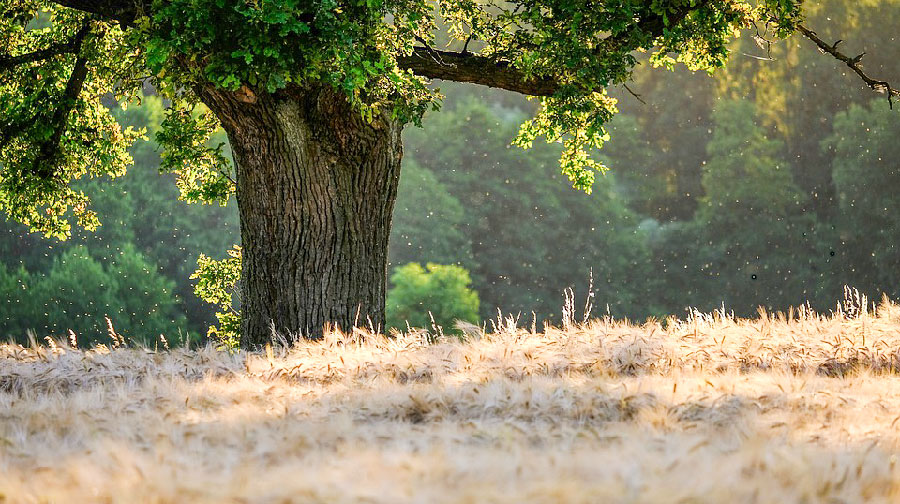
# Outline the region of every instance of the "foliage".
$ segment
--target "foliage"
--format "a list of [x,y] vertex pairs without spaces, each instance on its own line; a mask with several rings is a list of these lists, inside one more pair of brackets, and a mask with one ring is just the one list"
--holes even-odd
[[207,333],[208,337],[216,341],[220,347],[232,350],[240,347],[240,331],[241,325],[239,303],[234,303],[239,296],[238,286],[241,272],[241,248],[237,245],[228,251],[228,258],[221,260],[215,260],[203,254],[198,258],[198,269],[189,277],[197,282],[194,293],[201,299],[220,308],[215,314],[219,326],[210,326]]
[[55,257],[47,275],[30,274],[22,267],[10,272],[6,266],[0,267],[0,299],[4,304],[5,319],[0,322],[3,335],[22,340],[28,331],[34,330],[39,337],[50,335],[67,339],[69,330],[75,331],[80,344],[90,344],[100,341],[108,342],[106,317],[112,320],[116,331],[128,339],[146,345],[156,341],[161,334],[172,336],[177,335],[184,318],[176,312],[177,301],[172,294],[174,283],[162,276],[132,247],[125,247],[105,266],[95,259],[84,246],[76,246]]
[[[0,209],[12,218],[49,237],[66,237],[71,233],[73,221],[85,229],[95,229],[99,223],[85,193],[72,186],[72,182],[91,177],[119,177],[132,162],[126,148],[140,136],[140,132],[129,128],[122,130],[98,98],[111,89],[116,89],[120,97],[131,96],[135,90],[132,72],[138,50],[125,43],[122,30],[116,25],[96,21],[82,13],[42,1],[27,0],[23,2],[4,0],[0,5],[0,29],[7,48],[15,48],[16,53],[25,54],[56,45],[71,44],[74,48],[71,54],[12,67],[0,66],[0,181]],[[47,22],[34,26],[29,24],[42,11]]]
[[833,134],[822,143],[833,156],[833,176],[840,212],[838,227],[842,242],[846,244],[843,248],[846,274],[854,279],[853,285],[864,287],[873,294],[884,292],[890,295],[900,294],[900,251],[897,246],[900,241],[900,224],[897,220],[900,204],[897,200],[897,191],[900,186],[900,167],[896,164],[900,156],[900,144],[897,140],[900,132],[900,115],[884,107],[883,102],[879,100],[867,106],[855,105],[835,118]]
[[825,276],[831,262],[826,244],[828,237],[812,215],[801,211],[805,195],[792,181],[790,166],[783,158],[784,143],[767,138],[766,130],[758,125],[754,105],[748,102],[722,102],[713,115],[715,126],[713,135],[707,147],[710,161],[704,166],[702,182],[705,192],[694,220],[686,224],[668,226],[667,235],[658,246],[660,261],[675,278],[681,277],[687,291],[673,294],[704,310],[713,309],[721,303],[743,315],[752,311],[756,304],[781,307],[809,299],[821,299],[830,290],[833,298],[837,292]]
[[32,322],[26,317],[34,317],[37,313],[37,307],[33,305],[34,298],[30,290],[32,279],[22,265],[12,270],[4,264],[0,263],[0,302],[2,317],[0,321],[0,335],[8,338],[12,338],[23,341],[29,328],[27,324]]
[[424,269],[419,263],[411,263],[396,268],[390,279],[393,287],[388,293],[386,306],[387,314],[387,326],[405,330],[407,326],[450,332],[457,320],[472,322],[478,322],[479,300],[478,294],[470,288],[471,280],[468,271],[459,266],[428,263]]
[[[596,297],[619,315],[639,316],[649,305],[643,294],[652,291],[652,282],[636,285],[630,278],[645,278],[650,253],[637,228],[639,219],[625,208],[625,202],[615,192],[613,175],[605,175],[595,182],[593,196],[569,188],[561,176],[552,172],[560,151],[558,145],[539,142],[528,153],[508,147],[525,112],[521,109],[483,103],[470,96],[451,100],[454,87],[448,86],[448,100],[443,112],[425,120],[423,129],[406,132],[406,167],[416,163],[416,173],[428,169],[464,210],[461,219],[455,216],[452,205],[435,211],[434,218],[459,222],[445,229],[422,229],[417,236],[446,236],[447,230],[458,230],[465,238],[465,246],[457,249],[449,261],[467,267],[482,301],[482,318],[494,318],[497,308],[542,320],[558,316],[564,288],[573,287],[586,288],[592,271]],[[395,211],[395,226],[405,228],[422,219],[423,209],[399,204]],[[403,260],[425,262],[434,260],[426,250],[418,251],[400,245]],[[399,263],[396,250],[402,238],[393,235],[392,264]],[[420,185],[400,189],[428,194],[432,186]]]
[[181,199],[189,203],[218,203],[224,207],[235,190],[230,161],[224,148],[226,142],[222,141],[214,146],[210,145],[211,139],[219,128],[218,122],[212,112],[195,110],[200,106],[175,103],[166,110],[164,119],[160,125],[160,130],[156,135],[156,141],[164,150],[161,158],[160,171],[178,174],[177,183]]

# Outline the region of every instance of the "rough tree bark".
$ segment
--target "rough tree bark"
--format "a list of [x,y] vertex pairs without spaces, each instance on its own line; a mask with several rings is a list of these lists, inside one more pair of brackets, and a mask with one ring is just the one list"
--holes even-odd
[[360,325],[383,329],[388,242],[402,156],[401,125],[384,115],[367,124],[343,97],[329,89],[321,88],[259,96],[221,91],[210,86],[201,90],[202,99],[220,119],[232,145],[237,173],[237,200],[240,214],[243,255],[242,287],[242,347],[253,348],[271,340],[273,330],[285,336],[321,337],[325,323],[347,330]]

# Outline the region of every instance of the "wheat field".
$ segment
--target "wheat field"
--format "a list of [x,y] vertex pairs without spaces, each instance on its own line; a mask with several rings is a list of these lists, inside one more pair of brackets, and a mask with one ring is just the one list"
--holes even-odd
[[887,301],[872,310],[818,315],[807,309],[743,320],[720,313],[636,325],[607,318],[537,333],[502,318],[487,335],[474,330],[467,341],[445,338],[430,344],[425,335],[330,334],[324,341],[279,345],[257,354],[219,352],[213,349],[158,351],[110,344],[85,351],[49,339],[45,345],[0,345],[0,502],[207,502],[262,503],[300,502],[469,503],[496,502],[647,503],[900,502],[900,374],[900,307]]

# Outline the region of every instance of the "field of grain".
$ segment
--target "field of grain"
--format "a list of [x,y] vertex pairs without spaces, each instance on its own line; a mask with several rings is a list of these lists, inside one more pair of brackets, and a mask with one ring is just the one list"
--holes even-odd
[[71,349],[60,341],[32,347],[0,346],[0,502],[424,502],[698,503],[703,502],[900,502],[900,306],[886,302],[866,313],[816,315],[808,310],[741,321],[722,313],[637,325],[606,319],[537,333],[505,323],[489,334],[473,334],[467,342],[446,339],[430,345],[422,334],[390,338],[354,333],[255,354],[218,352],[212,349],[157,351],[134,348]]

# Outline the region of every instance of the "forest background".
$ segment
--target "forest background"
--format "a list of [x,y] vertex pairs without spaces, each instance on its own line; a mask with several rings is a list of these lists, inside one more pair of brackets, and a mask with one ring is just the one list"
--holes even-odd
[[[405,155],[390,247],[391,274],[395,284],[417,274],[407,263],[458,265],[469,273],[454,276],[476,292],[480,302],[465,301],[469,321],[478,325],[502,312],[530,321],[559,321],[564,289],[573,288],[582,299],[592,289],[595,313],[635,319],[683,315],[688,307],[706,311],[723,308],[740,316],[755,312],[759,305],[775,311],[808,303],[814,310],[829,310],[849,284],[875,300],[882,295],[900,299],[900,139],[900,114],[807,40],[797,37],[769,46],[746,34],[735,43],[730,66],[712,75],[638,69],[629,91],[615,90],[621,112],[612,123],[610,140],[599,155],[612,170],[598,179],[591,194],[573,189],[558,169],[559,145],[538,144],[526,151],[509,144],[537,104],[517,95],[476,86],[439,83],[445,96],[441,113],[427,115],[422,128],[408,128],[404,138]],[[147,128],[146,138],[131,149],[136,166],[118,180],[95,179],[84,184],[104,225],[95,233],[83,233],[65,242],[46,239],[15,224],[0,220],[0,336],[24,340],[29,332],[39,337],[76,331],[86,343],[105,334],[107,315],[120,333],[148,341],[162,334],[174,342],[203,339],[217,309],[194,296],[191,275],[201,254],[221,259],[240,238],[236,206],[190,205],[178,200],[173,174],[159,174],[159,150],[153,139],[163,116],[164,103],[150,93],[140,105],[117,111],[121,124]],[[865,54],[866,71],[885,78],[900,75],[900,47],[894,27],[900,26],[900,0],[829,0],[807,5],[808,23],[826,40],[845,39],[844,50]],[[445,301],[419,293],[418,321]],[[388,314],[404,330],[389,297]]]

